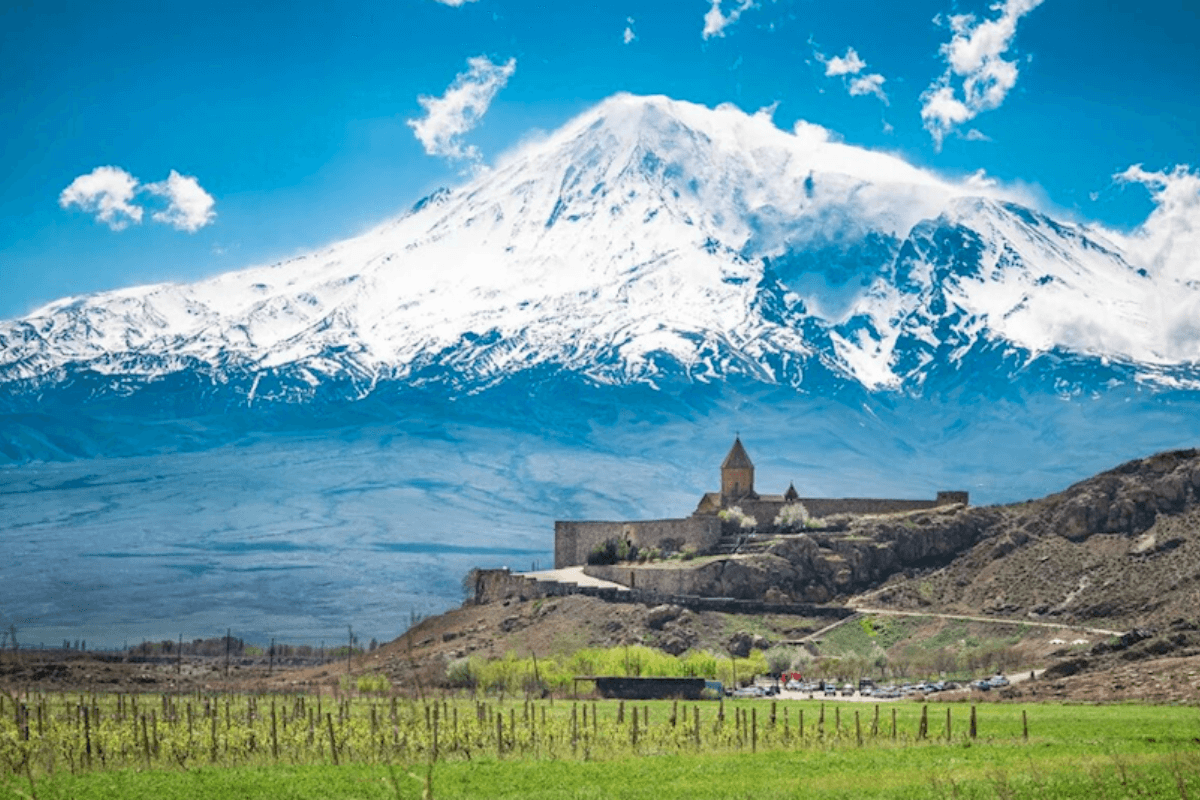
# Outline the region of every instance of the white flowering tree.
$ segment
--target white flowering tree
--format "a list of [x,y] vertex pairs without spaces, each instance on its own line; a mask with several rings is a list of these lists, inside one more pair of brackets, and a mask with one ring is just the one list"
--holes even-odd
[[733,506],[718,513],[719,518],[725,521],[736,525],[744,530],[754,529],[757,525],[757,520],[752,516],[748,515],[738,506]]
[[774,524],[777,529],[788,532],[803,530],[807,525],[810,519],[810,514],[803,504],[797,502],[785,505],[780,511],[774,520]]

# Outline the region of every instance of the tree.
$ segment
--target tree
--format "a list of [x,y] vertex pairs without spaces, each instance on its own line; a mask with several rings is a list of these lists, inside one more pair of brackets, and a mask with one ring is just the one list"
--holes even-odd
[[805,529],[810,518],[807,508],[801,503],[797,502],[785,505],[777,515],[774,521],[775,528],[787,532],[793,532]]

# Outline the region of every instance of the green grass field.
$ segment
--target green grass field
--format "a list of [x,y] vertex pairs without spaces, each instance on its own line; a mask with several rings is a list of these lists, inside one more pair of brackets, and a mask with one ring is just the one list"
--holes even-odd
[[[969,737],[970,705],[929,704],[925,738],[920,737],[921,704],[881,705],[877,728],[872,704],[801,702],[775,703],[759,700],[729,702],[719,703],[616,702],[452,700],[420,704],[381,698],[338,703],[323,699],[321,726],[311,698],[140,697],[135,713],[128,698],[60,696],[28,697],[25,729],[10,701],[0,722],[0,797],[73,798],[421,798],[428,774],[433,798],[987,798],[1200,798],[1200,709],[1187,707],[1010,705],[990,703],[977,706],[977,738]],[[87,727],[75,723],[90,703]],[[950,737],[945,732],[946,710],[952,714]],[[275,734],[271,734],[271,702],[275,703]],[[186,704],[193,703],[189,734]],[[283,737],[284,714],[292,721]]]

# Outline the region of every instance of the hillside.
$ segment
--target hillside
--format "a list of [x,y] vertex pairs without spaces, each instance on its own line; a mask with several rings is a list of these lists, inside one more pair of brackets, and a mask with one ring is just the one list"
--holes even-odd
[[[516,598],[463,608],[426,620],[364,661],[363,669],[384,671],[403,684],[415,673],[436,684],[451,659],[469,656],[499,657],[507,653],[563,653],[576,648],[638,643],[678,652],[691,647],[729,653],[746,635],[753,646],[793,648],[797,658],[837,657],[868,665],[881,656],[916,670],[973,659],[1005,668],[1048,668],[1043,678],[1004,690],[1003,697],[1176,702],[1200,698],[1200,624],[1195,620],[1200,601],[1200,450],[1166,452],[1122,465],[1044,499],[1008,506],[861,518],[845,525],[857,538],[905,533],[903,546],[918,557],[930,541],[954,546],[946,531],[971,530],[973,538],[944,566],[911,568],[870,591],[830,598],[863,608],[905,610],[917,616],[889,619],[885,614],[865,612],[871,625],[845,624],[842,633],[818,634],[830,621],[779,614],[754,616],[660,609],[634,603],[611,603],[580,596],[523,600]],[[1089,627],[1131,632],[1120,639],[1085,632]],[[779,548],[744,560],[782,560]],[[741,579],[760,580],[767,571],[742,568]],[[736,594],[747,586],[719,586]]]
[[987,536],[942,569],[894,582],[857,600],[862,603],[905,609],[935,608],[950,611],[1107,625],[1122,629],[1165,625],[1176,618],[1193,616],[1200,607],[1200,450],[1172,451],[1127,463],[1043,499],[996,509],[997,520]]

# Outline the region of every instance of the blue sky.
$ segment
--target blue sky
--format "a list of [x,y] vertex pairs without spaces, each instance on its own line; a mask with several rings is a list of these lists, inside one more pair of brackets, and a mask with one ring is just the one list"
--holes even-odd
[[[660,94],[710,105],[731,101],[749,112],[776,103],[775,123],[787,129],[799,118],[828,127],[853,144],[895,152],[915,164],[960,177],[977,171],[1032,187],[1049,210],[1115,227],[1133,228],[1154,208],[1146,187],[1111,180],[1135,163],[1153,172],[1199,162],[1200,4],[1192,0],[1098,3],[1081,0],[919,1],[797,0],[553,3],[518,0],[476,0],[455,6],[435,0],[399,0],[377,3],[197,4],[162,0],[154,3],[9,3],[0,13],[0,317],[18,316],[56,297],[160,280],[186,280],[290,256],[354,234],[402,210],[437,186],[461,182],[471,160],[436,154],[473,148],[485,163],[532,132],[554,128],[592,104],[619,91]],[[463,74],[459,86],[488,85],[475,119],[437,104]],[[98,221],[94,202],[123,179],[127,211]],[[417,139],[431,102],[449,115],[425,127],[432,148]],[[961,107],[932,104],[940,88]],[[445,125],[464,120],[461,134],[447,140]]]

